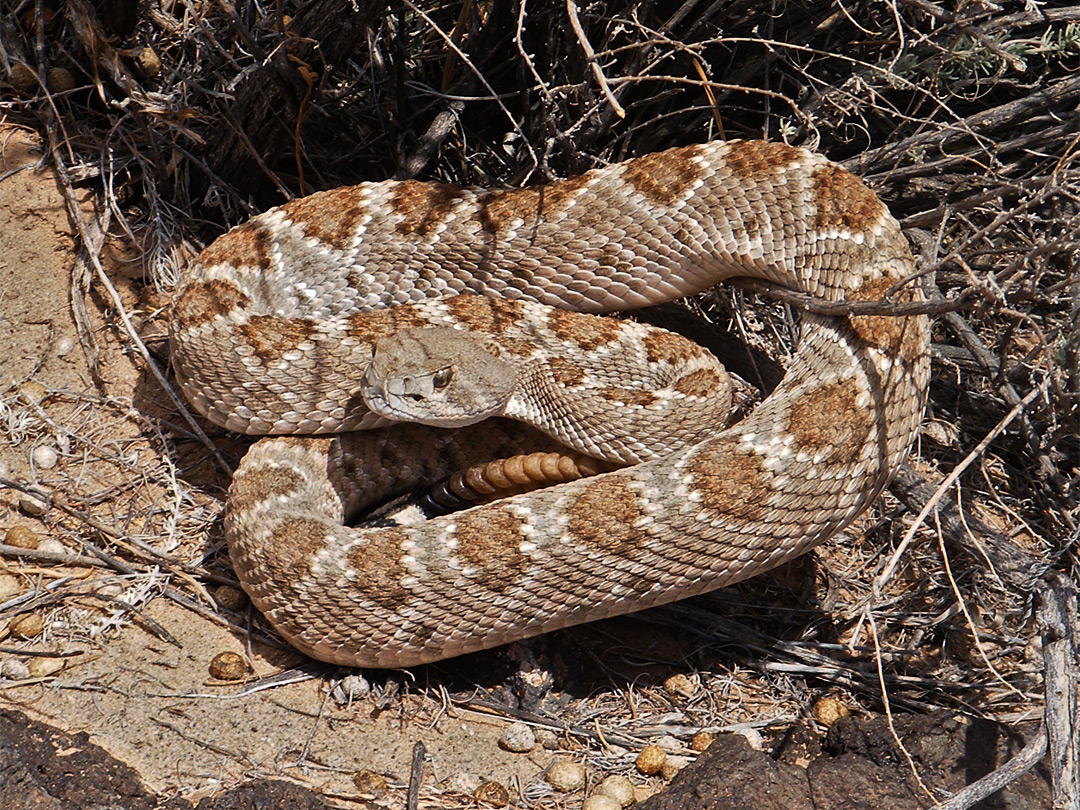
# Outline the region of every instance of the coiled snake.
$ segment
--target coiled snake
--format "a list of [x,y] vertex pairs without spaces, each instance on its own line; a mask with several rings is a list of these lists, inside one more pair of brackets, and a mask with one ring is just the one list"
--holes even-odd
[[[847,526],[876,498],[916,437],[928,380],[928,318],[805,315],[798,349],[780,386],[747,418],[730,428],[694,423],[682,444],[627,468],[498,501],[408,527],[353,529],[342,523],[365,503],[483,455],[546,449],[547,441],[515,423],[501,431],[487,423],[450,432],[420,425],[384,428],[359,391],[376,345],[403,331],[435,327],[473,334],[496,353],[529,355],[525,335],[538,322],[564,346],[549,374],[571,387],[583,377],[584,359],[614,356],[624,323],[548,310],[532,303],[596,313],[643,306],[693,294],[733,276],[753,276],[828,300],[921,301],[910,252],[895,220],[862,182],[818,155],[775,143],[731,141],[679,148],[614,165],[539,188],[484,190],[410,181],[370,183],[310,195],[256,217],[215,241],[193,263],[174,298],[171,320],[172,359],[183,392],[203,415],[232,430],[281,435],[257,441],[237,469],[229,492],[225,529],[235,570],[255,604],[291,644],[315,658],[346,665],[400,667],[446,658],[580,623],[659,605],[733,583],[792,559]],[[661,333],[635,345],[648,364],[686,361],[686,345]],[[649,410],[657,396],[609,395],[611,410],[590,412],[588,419],[618,423],[630,410]],[[666,402],[720,381],[714,372],[691,373]]]

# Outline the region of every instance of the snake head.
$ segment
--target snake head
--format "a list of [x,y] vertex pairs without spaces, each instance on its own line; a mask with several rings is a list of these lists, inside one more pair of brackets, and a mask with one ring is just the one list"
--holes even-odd
[[360,392],[368,408],[373,412],[393,421],[418,423],[436,427],[455,428],[471,425],[502,413],[518,385],[518,372],[511,364],[489,351],[480,336],[446,327],[407,328],[375,342],[372,360],[363,379]]

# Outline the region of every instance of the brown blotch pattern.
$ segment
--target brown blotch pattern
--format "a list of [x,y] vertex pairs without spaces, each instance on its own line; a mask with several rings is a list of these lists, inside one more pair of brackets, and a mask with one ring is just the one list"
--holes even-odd
[[398,611],[411,597],[411,592],[400,583],[409,573],[402,561],[404,544],[409,535],[405,529],[382,529],[367,533],[368,542],[352,549],[347,558],[348,565],[358,574],[352,585],[363,597],[391,612]]
[[318,521],[300,517],[292,517],[280,521],[269,534],[265,547],[274,551],[263,556],[262,561],[272,572],[266,579],[292,583],[311,575],[311,562],[318,551],[326,545],[328,536],[327,526]]
[[682,336],[663,330],[650,330],[643,341],[647,359],[651,363],[665,362],[671,365],[679,365],[696,355],[699,350],[697,346]]
[[559,339],[574,343],[583,351],[592,351],[617,339],[621,330],[618,322],[606,318],[561,310],[552,310],[548,316],[548,326]]
[[609,401],[629,405],[636,405],[644,407],[651,405],[656,402],[656,395],[649,391],[637,389],[627,389],[615,387],[604,387],[596,389],[596,393],[601,397]]
[[445,299],[445,305],[448,313],[464,326],[470,329],[498,335],[519,322],[522,317],[522,306],[519,302],[506,299],[498,299],[472,294],[460,294]]
[[[925,327],[918,317],[854,316],[850,318],[851,327],[862,340],[884,352],[912,362],[923,354],[925,340]],[[888,289],[895,283],[895,279],[885,277],[866,283],[849,294],[852,300],[878,301],[883,299]],[[912,284],[907,284],[891,299],[897,302],[924,300]]]
[[691,159],[699,153],[701,146],[693,145],[644,156],[627,162],[623,167],[622,178],[627,184],[650,200],[664,204],[670,204],[679,198],[691,187],[693,183],[704,176],[703,169]]
[[193,283],[187,286],[173,303],[173,321],[183,330],[212,321],[215,317],[226,315],[234,309],[247,306],[250,302],[249,297],[229,282],[215,279],[210,281]]
[[763,175],[771,175],[775,170],[792,165],[803,159],[804,153],[799,149],[779,143],[759,141],[741,141],[731,143],[724,155],[724,163],[738,179],[760,182]]
[[812,225],[815,230],[844,229],[853,232],[869,231],[872,226],[881,219],[885,209],[874,193],[857,178],[836,165],[828,164],[815,169],[812,176],[813,201],[815,208]]
[[458,542],[456,553],[461,562],[477,571],[474,581],[486,589],[500,593],[516,588],[516,578],[531,564],[529,558],[521,551],[520,546],[523,536],[521,532],[522,520],[509,511],[497,508],[485,512],[482,516],[474,512],[464,512],[456,517],[454,536]]
[[478,216],[486,231],[497,234],[502,232],[510,222],[520,218],[528,226],[535,226],[568,206],[578,190],[589,183],[590,178],[587,174],[554,182],[544,186],[519,189],[504,189],[492,190],[479,197],[480,210]]
[[238,327],[238,331],[252,347],[256,356],[262,361],[267,362],[278,359],[286,352],[294,349],[302,342],[308,339],[316,330],[315,323],[307,319],[293,318],[284,318],[266,315],[256,315],[250,317],[246,323]]
[[721,385],[721,378],[715,370],[706,368],[696,370],[679,378],[672,386],[674,390],[688,396],[699,397],[707,397]]
[[347,250],[350,246],[355,233],[356,224],[367,212],[366,205],[358,198],[353,187],[344,187],[316,193],[290,202],[282,206],[280,210],[286,217],[301,228],[307,237],[317,239],[339,250]]
[[702,495],[702,506],[713,512],[725,515],[735,520],[752,521],[759,519],[766,511],[765,500],[769,491],[766,485],[766,472],[759,457],[751,452],[737,449],[737,439],[720,439],[703,446],[688,465],[688,470],[694,477],[693,487]]
[[403,218],[395,227],[398,233],[404,235],[426,235],[448,216],[454,205],[462,196],[463,190],[459,185],[413,181],[404,181],[394,184],[390,203],[391,209]]
[[629,557],[648,537],[647,533],[631,524],[643,515],[636,498],[622,477],[607,476],[594,479],[567,509],[569,518],[567,529],[574,538],[588,547],[616,556]]
[[574,387],[579,385],[585,380],[585,374],[582,368],[578,365],[564,358],[558,357],[552,357],[546,362],[555,380],[561,385],[568,387]]
[[345,318],[345,331],[347,335],[363,343],[369,344],[407,328],[421,328],[431,325],[420,313],[408,307],[394,307],[394,308],[357,313]]
[[287,468],[257,467],[234,477],[230,487],[228,500],[231,508],[236,511],[243,511],[270,497],[294,492],[305,483],[304,477],[294,470]]
[[271,253],[272,235],[256,220],[252,220],[231,230],[202,251],[195,261],[198,266],[207,267],[226,265],[238,268],[248,267],[266,270],[271,267]]
[[823,385],[810,395],[793,400],[789,408],[787,429],[794,438],[797,449],[812,451],[831,449],[825,460],[826,464],[839,464],[855,460],[865,444],[873,423],[871,407],[860,408],[857,403],[859,392],[859,385],[853,378]]

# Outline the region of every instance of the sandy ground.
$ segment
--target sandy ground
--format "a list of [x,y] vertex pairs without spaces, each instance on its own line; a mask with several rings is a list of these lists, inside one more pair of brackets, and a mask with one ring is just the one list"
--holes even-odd
[[[373,697],[342,706],[328,699],[328,677],[318,677],[242,696],[238,685],[223,685],[208,675],[210,659],[223,650],[247,656],[257,678],[306,663],[299,655],[267,645],[247,647],[245,611],[234,615],[232,628],[160,596],[171,587],[210,607],[201,584],[156,570],[126,575],[104,568],[7,557],[0,564],[7,590],[0,589],[0,665],[34,664],[29,679],[0,679],[0,703],[68,731],[85,731],[108,752],[135,767],[152,790],[197,797],[256,775],[283,775],[342,798],[357,795],[352,776],[365,768],[386,776],[391,785],[407,783],[414,743],[422,739],[429,753],[425,783],[431,796],[487,778],[508,786],[533,784],[552,759],[552,751],[509,754],[495,744],[509,720],[468,712],[434,710],[430,699],[396,698],[380,713]],[[43,543],[41,550],[85,554],[83,543],[152,561],[155,552],[183,562],[199,562],[221,542],[216,520],[226,476],[215,471],[197,441],[168,444],[148,416],[178,417],[117,322],[117,310],[97,282],[85,300],[90,333],[97,344],[100,384],[96,386],[73,319],[72,287],[78,283],[71,218],[54,174],[37,168],[40,146],[25,132],[7,130],[0,144],[0,331],[5,349],[0,357],[0,421],[0,477],[35,485],[78,513],[74,516],[55,506],[41,515],[28,514],[25,493],[0,486],[0,540],[14,527],[29,527]],[[152,347],[161,336],[160,297],[142,287],[120,240],[105,252],[108,273],[122,303]],[[45,618],[45,632],[28,643],[14,636],[13,619],[32,611]],[[242,449],[219,437],[232,464]],[[33,658],[26,651],[72,654],[65,658]],[[393,807],[401,794],[392,792],[383,802]]]

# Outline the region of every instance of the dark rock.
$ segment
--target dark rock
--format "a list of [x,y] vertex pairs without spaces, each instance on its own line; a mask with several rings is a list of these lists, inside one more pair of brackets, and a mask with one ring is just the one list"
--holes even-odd
[[[127,810],[192,810],[192,803],[180,798],[164,799],[147,790],[133,769],[113,758],[91,741],[86,733],[68,734],[32,720],[16,711],[0,710],[0,808],[7,810]],[[290,783],[261,780],[246,783],[219,795],[201,800],[196,810],[326,810],[327,806],[310,790]]]
[[[796,726],[779,741],[773,754],[753,750],[742,736],[722,734],[695,762],[682,770],[668,788],[637,806],[642,810],[728,810],[784,808],[795,810],[843,810],[872,807],[876,810],[922,810],[993,771],[1018,753],[1027,741],[1021,730],[988,721],[959,720],[950,715],[938,714],[924,717],[896,716],[893,724],[911,760],[898,745],[884,717],[844,717],[833,726],[823,741],[810,725]],[[1032,810],[1051,807],[1050,778],[1045,767],[1038,767],[973,808],[977,810]]]

